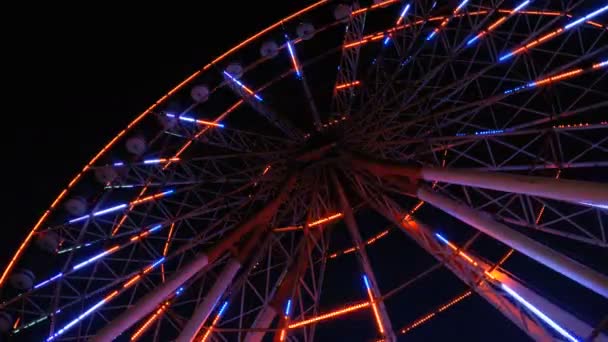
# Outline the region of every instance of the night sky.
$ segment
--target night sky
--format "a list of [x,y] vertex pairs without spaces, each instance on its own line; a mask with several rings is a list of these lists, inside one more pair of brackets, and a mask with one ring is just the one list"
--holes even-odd
[[[311,1],[237,1],[217,1],[200,11],[200,4],[191,7],[165,4],[157,7],[148,2],[138,10],[128,9],[119,6],[103,8],[97,3],[75,8],[38,8],[34,13],[22,12],[23,20],[15,27],[5,43],[4,85],[11,88],[4,101],[10,109],[4,110],[3,149],[3,237],[0,241],[0,265],[5,264],[29,229],[65,185],[101,147],[130,121],[169,89],[210,60],[243,39],[289,13],[306,5]],[[450,312],[400,339],[415,341],[440,341],[448,339],[482,341],[522,341],[528,338],[481,298],[473,297],[458,305]],[[433,279],[411,289],[409,298],[418,298],[401,307],[389,306],[395,330],[423,315],[434,307],[467,289],[443,268]],[[400,249],[403,255],[394,258],[394,264],[378,266],[378,282],[389,284],[420,272],[433,263],[433,259],[403,235],[393,234],[394,238],[379,247]],[[346,319],[319,326],[319,339],[328,340],[340,337],[350,341],[361,341],[361,330],[373,329],[373,320],[362,312]],[[543,281],[551,295],[558,297],[570,293],[572,285],[535,264],[536,269],[527,271]],[[581,289],[580,300],[572,301],[572,309],[583,310],[582,317],[597,315],[605,303],[590,304],[592,295]],[[512,260],[512,267],[531,264],[519,256]],[[338,263],[327,279],[343,277]],[[349,296],[341,289],[336,289],[336,296]],[[455,284],[449,291],[442,287],[444,283]],[[393,272],[400,272],[400,276],[390,277]],[[362,290],[354,286],[352,291]]]

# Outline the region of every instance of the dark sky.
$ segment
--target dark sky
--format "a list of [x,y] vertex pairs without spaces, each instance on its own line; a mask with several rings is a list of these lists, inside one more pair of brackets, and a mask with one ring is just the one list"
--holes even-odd
[[[3,173],[9,187],[2,192],[10,199],[4,209],[8,214],[2,246],[14,246],[69,181],[101,147],[138,114],[176,84],[216,56],[257,31],[280,18],[306,2],[280,4],[269,0],[260,2],[243,2],[236,6],[233,2],[219,1],[205,11],[189,6],[151,7],[149,3],[139,11],[118,7],[90,8],[39,8],[34,12],[22,12],[23,17],[19,27],[15,27],[5,43],[8,60],[4,67],[3,84],[11,89],[5,93],[5,126],[2,145],[5,159]],[[2,265],[13,248],[0,248],[0,258]]]
[[[11,28],[3,49],[4,67],[3,78],[4,88],[11,87],[5,94],[4,124],[2,148],[4,188],[2,192],[4,218],[2,238],[0,242],[0,264],[4,265],[29,229],[63,187],[104,144],[130,121],[176,83],[234,44],[310,1],[216,1],[202,10],[197,6],[166,5],[155,7],[149,2],[137,10],[91,4],[77,8],[38,8],[33,12],[21,9],[17,25]],[[476,298],[458,307],[448,319],[440,319],[408,336],[417,341],[434,340],[458,336],[480,341],[487,340],[498,329],[502,334],[492,336],[492,340],[519,340],[525,337],[480,298]],[[410,313],[403,314],[401,322],[394,323],[396,328],[420,315]],[[331,329],[347,330],[350,326],[337,323]],[[473,321],[481,317],[483,322],[493,322],[477,326]],[[447,299],[459,293],[459,288],[453,293],[440,295]],[[426,294],[437,289],[422,289]],[[394,313],[402,308],[390,308]],[[453,330],[461,335],[452,335]]]

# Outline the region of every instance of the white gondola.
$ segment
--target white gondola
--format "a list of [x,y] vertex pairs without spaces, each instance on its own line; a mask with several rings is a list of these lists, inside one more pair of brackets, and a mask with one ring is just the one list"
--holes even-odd
[[59,245],[59,237],[55,232],[51,231],[47,231],[41,234],[40,234],[37,240],[37,243],[40,248],[45,251],[50,253],[54,253],[57,249]]
[[27,290],[33,287],[35,277],[32,271],[25,269],[18,269],[11,275],[10,282],[12,286],[19,290]]
[[130,137],[126,142],[126,149],[131,153],[137,155],[141,155],[145,152],[147,148],[147,144],[145,139],[143,136],[137,135],[136,136]]
[[87,205],[85,198],[78,196],[77,196],[67,200],[64,205],[65,210],[71,215],[76,216],[83,216],[86,211],[88,206]]
[[117,177],[117,173],[112,167],[106,166],[108,167],[102,167],[95,170],[95,176],[98,181],[103,184],[106,184],[113,181]]
[[196,85],[191,89],[191,93],[190,94],[193,100],[198,103],[203,103],[207,101],[209,97],[210,92],[208,86],[204,85]]
[[352,11],[350,6],[343,4],[339,4],[334,8],[334,12],[333,13],[336,20],[345,20],[350,16]]
[[296,31],[298,37],[304,40],[308,40],[314,37],[315,30],[314,26],[310,23],[301,23],[297,26]]
[[4,333],[8,332],[11,328],[13,324],[13,319],[11,315],[9,313],[5,312],[0,312],[0,333]]
[[243,74],[243,69],[241,65],[237,63],[232,63],[227,66],[226,71],[228,73],[232,76],[237,79],[241,77]]
[[273,41],[268,41],[264,43],[263,43],[260,49],[260,53],[262,57],[269,58],[275,57],[278,53],[279,48],[277,44]]

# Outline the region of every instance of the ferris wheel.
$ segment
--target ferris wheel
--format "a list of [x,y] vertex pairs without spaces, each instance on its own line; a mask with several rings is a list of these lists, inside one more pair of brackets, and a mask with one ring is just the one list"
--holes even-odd
[[[476,296],[534,340],[608,340],[600,325],[608,311],[583,319],[559,298],[544,295],[544,288],[509,266],[512,259],[547,272],[590,296],[599,310],[608,309],[608,237],[608,5],[600,1],[496,0],[425,1],[401,0],[346,2],[320,0],[254,34],[198,70],[149,107],[107,143],[69,183],[31,229],[0,275],[0,330],[9,340],[56,341],[80,340],[231,341],[301,341],[343,339],[346,328],[356,331],[358,340],[398,340],[421,329],[437,317],[450,320],[450,311]],[[442,289],[435,298],[420,298],[419,284]]]

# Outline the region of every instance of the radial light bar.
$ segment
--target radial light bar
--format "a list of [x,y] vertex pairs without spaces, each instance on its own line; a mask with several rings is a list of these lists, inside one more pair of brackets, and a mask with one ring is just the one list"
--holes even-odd
[[[317,220],[310,223],[308,223],[308,227],[310,228],[324,224],[337,219],[343,217],[343,213],[337,213]],[[278,232],[282,232],[300,230],[304,229],[304,228],[303,224],[299,226],[292,226],[281,228],[274,229],[274,231]]]
[[117,251],[120,247],[119,245],[115,245],[109,249],[102,252],[76,265],[71,269],[75,271],[89,264],[90,263],[102,258]]
[[334,311],[317,316],[312,318],[297,322],[292,323],[287,326],[290,329],[298,328],[307,325],[339,316],[348,313],[362,309],[370,306],[370,302],[364,302],[362,303],[356,304]]
[[301,70],[297,58],[295,54],[295,48],[291,42],[291,41],[287,35],[285,33],[286,43],[294,69],[298,78],[302,78]]
[[146,164],[159,164],[169,162],[175,162],[180,160],[180,158],[160,158],[156,159],[152,159],[144,160],[143,163]]
[[134,341],[138,339],[147,329],[168,307],[170,303],[169,301],[165,301],[143,325],[131,336],[130,341]]
[[593,18],[598,15],[608,10],[608,5],[606,5],[590,13],[583,17],[578,19],[571,23],[567,24],[564,28],[564,30],[568,30],[588,20]]
[[[177,118],[178,119],[182,121],[200,124],[200,125],[217,127],[224,128],[224,124],[218,123],[211,121],[197,119],[180,115]],[[172,118],[176,118],[176,116],[177,115],[173,114],[167,113],[166,116]],[[176,159],[179,160],[179,158],[170,158],[169,160],[165,160],[165,162],[171,162],[175,161],[172,159]]]
[[130,205],[137,205],[146,202],[158,199],[174,193],[174,190],[171,189],[157,194],[148,196],[131,202]]
[[385,7],[393,3],[399,2],[401,0],[386,0],[381,2],[373,4],[372,6],[364,8],[362,8],[352,11],[351,15],[354,16],[367,12],[367,11],[383,7]]
[[61,272],[56,275],[34,286],[34,289],[37,289],[42,287],[53,281],[62,277],[63,276],[63,272],[62,274]]
[[[370,245],[374,243],[385,236],[388,235],[389,231],[388,229],[383,231],[375,236],[369,239],[365,242],[365,245]],[[352,248],[345,249],[339,252],[335,252],[327,257],[331,259],[341,255],[343,255],[351,253],[357,250],[357,248],[355,247],[350,247]]]
[[241,82],[229,73],[227,71],[223,71],[224,75],[226,76],[233,82],[240,87],[247,93],[255,98],[259,101],[263,101],[263,99],[257,94],[252,90],[246,86]]
[[607,67],[608,65],[608,60],[605,60],[605,61],[598,63],[595,64],[591,67],[594,69],[601,69],[599,68]]
[[337,85],[335,89],[338,90],[340,90],[353,87],[358,86],[360,85],[360,81],[358,80],[355,81],[347,83],[345,83]]
[[121,210],[127,207],[127,206],[128,205],[123,203],[110,208],[105,209],[86,215],[73,219],[69,220],[68,223],[74,223],[82,221],[92,217],[100,216],[109,213],[116,211]]
[[[166,257],[173,234],[175,223],[172,223],[169,230],[165,244],[163,250],[163,257]],[[165,274],[164,263],[161,267],[162,280],[164,283],[165,279]]]
[[510,51],[499,58],[500,62],[510,58],[515,55],[527,50],[538,45],[555,37],[570,29],[579,25],[587,20],[592,18],[608,10],[608,4],[566,25],[548,33],[525,45],[519,47]]
[[[129,241],[121,245],[116,245],[72,267],[71,271],[65,274],[60,273],[34,286],[34,289],[37,289],[47,285],[52,282],[60,278],[65,275],[69,274],[74,271],[76,271],[88,265],[93,262],[113,253],[131,244],[132,243],[157,231],[163,227],[163,226],[159,224],[147,230],[130,238]],[[79,245],[78,248],[71,248],[76,249],[86,245]]]
[[384,335],[384,329],[379,313],[378,309],[377,304],[373,295],[370,283],[369,282],[367,275],[364,274],[362,277],[363,277],[364,283],[366,287],[369,298],[379,331],[381,335]]
[[511,16],[517,13],[522,9],[526,7],[530,2],[530,0],[525,0],[515,8],[507,15],[500,18],[492,24],[485,30],[483,30],[478,34],[467,42],[467,45],[471,45],[488,34],[501,25]]
[[201,342],[205,342],[209,336],[212,330],[216,325],[219,321],[221,317],[226,309],[228,305],[228,301],[224,302],[216,316],[212,322],[211,326],[210,327],[205,333],[200,341]]
[[[559,333],[566,338],[571,341],[579,341],[542,312],[527,301],[513,290],[503,283],[500,283],[501,287],[510,295],[515,299],[522,304],[537,316]],[[449,242],[449,241],[439,234],[434,234],[443,242],[452,248],[458,250],[458,248]],[[471,263],[480,268],[481,268],[478,264],[473,261],[469,256],[461,252],[458,254]],[[487,270],[483,270],[484,274],[496,282],[498,282],[494,276]],[[499,262],[501,263],[512,254],[512,250]],[[427,320],[431,318],[429,317],[424,319]]]
[[[291,306],[292,302],[291,299],[287,299],[289,300],[287,301],[284,313],[284,317],[285,321],[288,321],[289,319],[290,314],[291,310]],[[286,329],[284,327],[281,331],[279,338],[279,339],[281,342],[285,340],[286,333]]]
[[84,312],[55,333],[47,338],[46,341],[51,341],[58,337],[62,335],[85,318],[108,302],[114,297],[118,295],[118,291],[116,290],[110,294]]
[[533,88],[550,84],[567,79],[580,75],[587,72],[595,71],[608,66],[608,61],[603,61],[593,65],[589,68],[585,69],[583,68],[579,68],[563,72],[553,76],[543,78],[527,84],[522,86],[507,90],[502,93],[506,94],[506,95]]
[[[410,8],[410,3],[406,4],[400,13],[395,25],[397,26],[401,24]],[[389,35],[385,38],[384,43],[384,45],[387,45],[390,41],[391,36]]]
[[[150,316],[148,320],[131,336],[130,341],[134,341],[138,339],[145,332],[149,326],[161,316],[171,304],[171,300],[167,300],[158,308],[154,314]],[[175,292],[175,296],[179,296],[185,288],[181,287]]]
[[502,282],[501,286],[508,294],[520,303],[524,305],[527,309],[531,311],[542,320],[560,334],[567,339],[574,342],[578,342],[579,340],[573,336],[554,321],[530,303],[509,287]]
[[437,27],[427,36],[426,40],[428,41],[434,38],[437,33],[446,26],[454,15],[457,15],[463,7],[467,4],[469,0],[463,0],[453,12],[453,15],[450,17],[445,18],[438,27]]
[[288,299],[285,309],[285,316],[289,316],[291,311],[291,305],[292,303],[291,299]]
[[435,233],[436,237],[447,245],[454,251],[459,255],[469,262],[475,266],[478,266],[478,263],[472,259],[472,258],[462,251],[456,246],[446,239],[443,236],[438,233]]
[[434,311],[415,321],[406,327],[401,329],[400,333],[404,334],[424,323],[437,315],[437,314],[446,310],[457,303],[468,297],[472,294],[472,291],[466,291],[463,295],[459,296],[447,303],[443,305]]

